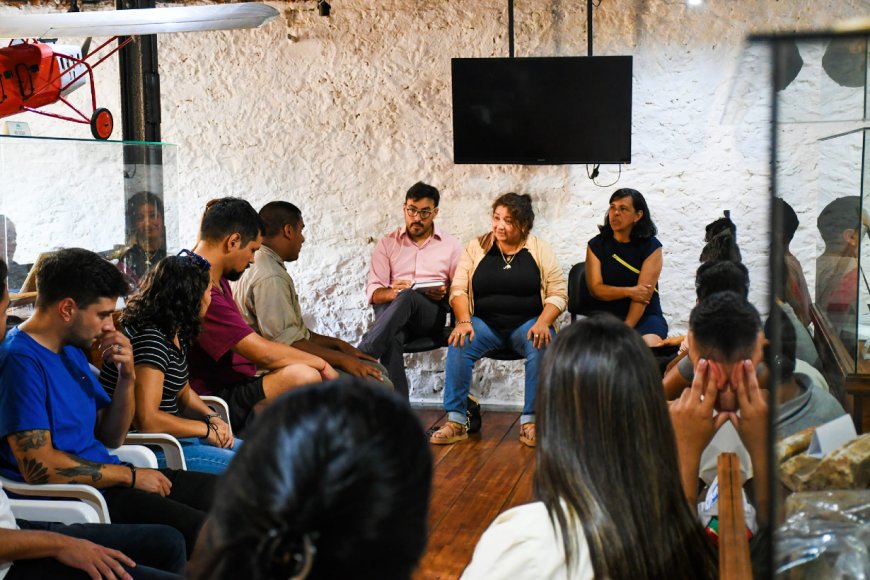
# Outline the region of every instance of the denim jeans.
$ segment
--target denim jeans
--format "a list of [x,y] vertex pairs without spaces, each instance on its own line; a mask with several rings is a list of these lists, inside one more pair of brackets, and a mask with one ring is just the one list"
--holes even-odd
[[[218,475],[224,472],[238,449],[242,443],[242,439],[235,439],[233,449],[223,449],[204,443],[198,438],[192,437],[190,438],[179,438],[188,470]],[[151,447],[157,457],[158,468],[167,468],[164,452],[157,447]]]
[[[18,525],[25,530],[48,531],[91,541],[100,545],[121,551],[136,562],[136,568],[126,568],[135,580],[181,579],[186,563],[185,541],[182,535],[171,527],[158,525],[100,524],[84,524],[64,525],[55,523],[33,522],[18,520]],[[61,579],[88,578],[83,572],[68,567],[53,558],[39,558],[16,561],[7,577],[8,580],[43,578]]]
[[[449,420],[464,424],[466,417],[466,399],[470,389],[474,363],[489,352],[510,347],[525,357],[525,384],[524,405],[521,417],[521,424],[534,422],[535,405],[540,361],[546,349],[536,349],[527,334],[538,318],[532,318],[508,334],[502,334],[492,329],[480,318],[473,316],[471,320],[474,332],[474,341],[466,340],[463,347],[448,346],[446,367],[446,379],[444,393],[444,407]],[[556,334],[551,326],[550,330],[551,338]]]

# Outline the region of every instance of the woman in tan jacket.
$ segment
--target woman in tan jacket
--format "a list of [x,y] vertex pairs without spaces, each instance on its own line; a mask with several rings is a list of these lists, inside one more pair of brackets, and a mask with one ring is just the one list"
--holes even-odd
[[549,245],[530,233],[535,218],[530,196],[507,192],[493,202],[492,231],[471,240],[465,249],[450,288],[450,304],[453,309],[456,325],[449,338],[444,399],[447,421],[430,438],[432,444],[451,444],[467,438],[465,421],[467,396],[469,392],[474,363],[489,352],[509,347],[525,357],[525,399],[521,420],[520,441],[529,446],[536,446],[534,416],[539,362],[554,333],[553,323],[567,306],[567,285],[564,273]]

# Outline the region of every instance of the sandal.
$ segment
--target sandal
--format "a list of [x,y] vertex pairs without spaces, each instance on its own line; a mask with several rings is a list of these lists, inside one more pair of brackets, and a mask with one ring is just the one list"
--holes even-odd
[[530,447],[536,447],[536,434],[535,423],[530,422],[521,425],[520,430],[520,434],[519,441],[524,444]]
[[430,443],[438,445],[446,445],[455,443],[459,441],[467,439],[468,437],[465,425],[452,421],[448,421],[430,436]]

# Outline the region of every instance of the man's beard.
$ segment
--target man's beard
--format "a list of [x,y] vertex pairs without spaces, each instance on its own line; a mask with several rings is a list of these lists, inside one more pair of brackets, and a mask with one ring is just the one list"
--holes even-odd
[[231,270],[223,275],[228,281],[236,281],[240,279],[244,271]]

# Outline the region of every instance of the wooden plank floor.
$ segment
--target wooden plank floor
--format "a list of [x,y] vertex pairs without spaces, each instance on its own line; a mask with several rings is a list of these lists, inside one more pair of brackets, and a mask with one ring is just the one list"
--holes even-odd
[[[511,507],[532,501],[532,479],[534,468],[534,450],[519,443],[519,413],[484,412],[482,432],[469,436],[469,440],[450,446],[432,446],[434,469],[429,521],[429,537],[427,549],[413,578],[417,580],[457,579],[468,563],[480,536],[498,514]],[[417,414],[426,429],[444,420],[444,412],[431,410],[418,410]]]

